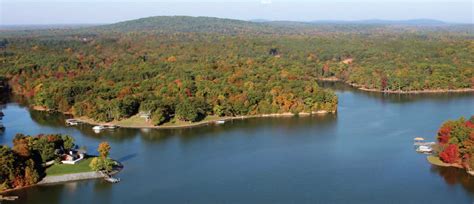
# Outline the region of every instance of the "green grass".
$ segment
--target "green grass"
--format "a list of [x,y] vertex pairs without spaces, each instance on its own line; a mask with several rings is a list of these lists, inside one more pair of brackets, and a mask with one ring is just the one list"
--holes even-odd
[[434,156],[430,155],[432,156],[428,156],[427,159],[430,163],[438,166],[450,166],[450,165],[442,161],[441,161],[439,157]]
[[195,122],[185,121],[177,120],[173,120],[169,122],[165,123],[159,126],[165,127],[170,126],[177,126],[175,127],[182,126],[194,125],[197,124],[206,123],[210,121],[214,121],[229,118],[227,117],[221,117],[213,115],[206,116],[203,120]]
[[[143,118],[142,118],[137,115],[132,116],[132,117],[125,119],[119,121],[113,122],[113,124],[125,127],[153,127],[152,123],[147,121]],[[213,115],[212,115],[205,117],[202,121],[194,122],[177,120],[175,119],[159,126],[164,127],[178,127],[182,126],[183,127],[187,126],[192,125],[209,122],[209,121],[213,121],[228,118],[226,117],[221,117]]]
[[88,172],[93,171],[89,166],[89,165],[91,161],[94,157],[89,157],[89,158],[81,160],[77,164],[71,165],[73,164],[55,164],[51,166],[46,169],[46,175],[49,176],[62,175],[66,174],[77,173]]
[[142,119],[139,115],[135,115],[131,117],[117,122],[115,124],[120,126],[135,127],[133,126],[137,127],[150,126],[151,124],[147,122],[146,121],[143,117]]

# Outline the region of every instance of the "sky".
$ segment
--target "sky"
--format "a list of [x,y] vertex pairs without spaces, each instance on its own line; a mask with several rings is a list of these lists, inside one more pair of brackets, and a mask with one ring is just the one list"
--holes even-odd
[[175,15],[198,16],[206,16],[247,20],[259,19],[274,20],[308,21],[319,20],[347,20],[351,21],[372,19],[395,20],[420,19],[432,19],[455,23],[474,23],[474,4],[472,0],[172,0],[33,0],[0,0],[0,25],[28,25],[61,24],[100,24],[117,22],[152,16],[170,16]]

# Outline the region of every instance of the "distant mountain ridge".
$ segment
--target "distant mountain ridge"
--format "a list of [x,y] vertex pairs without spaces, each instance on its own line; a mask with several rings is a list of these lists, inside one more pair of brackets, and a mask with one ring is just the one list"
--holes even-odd
[[95,27],[97,30],[131,32],[143,32],[150,31],[168,33],[192,32],[203,33],[223,33],[227,34],[250,33],[273,33],[277,32],[294,33],[296,28],[303,30],[306,29],[315,29],[315,25],[378,25],[382,26],[387,25],[428,26],[436,26],[451,25],[445,22],[436,20],[428,19],[401,20],[397,21],[373,19],[357,21],[335,21],[329,20],[307,21],[273,21],[262,19],[256,19],[248,21],[222,18],[210,17],[171,16],[155,16],[105,25]]
[[222,18],[210,17],[172,16],[155,16],[110,24],[92,25],[28,25],[30,26],[18,25],[0,26],[0,33],[4,35],[14,35],[21,33],[26,36],[47,34],[56,30],[67,30],[68,34],[79,33],[127,33],[132,32],[139,33],[143,32],[168,34],[179,33],[206,33],[232,35],[248,34],[253,35],[267,34],[272,35],[308,35],[340,32],[347,33],[370,33],[376,29],[380,29],[389,30],[397,32],[403,32],[414,28],[428,31],[442,31],[453,30],[469,33],[473,33],[471,24],[452,24],[441,21],[428,19],[420,19],[393,21],[376,19],[356,21],[335,21],[331,20],[303,21],[274,21],[262,19],[247,20],[249,21]]
[[456,23],[448,23],[443,21],[431,19],[420,19],[398,20],[386,20],[378,19],[356,20],[324,20],[302,21],[275,21],[263,19],[252,19],[251,22],[267,23],[288,22],[299,23],[322,24],[363,24],[386,25],[410,25],[425,26],[427,25],[432,26],[439,25],[458,24]]
[[325,20],[319,21],[311,21],[311,23],[325,23],[346,24],[368,24],[389,25],[409,25],[420,26],[424,26],[431,25],[429,26],[441,25],[445,25],[450,24],[443,21],[436,20],[430,19],[420,19],[400,20],[391,20],[371,19],[367,19],[369,20],[348,21],[330,21],[332,20],[324,21]]
[[129,32],[134,31],[138,32],[143,31],[150,31],[171,33],[190,32],[233,33],[260,32],[264,30],[272,29],[272,26],[267,24],[248,21],[240,20],[209,17],[200,17],[178,16],[158,16],[154,17],[150,17],[127,21],[95,27],[100,30],[113,30]]

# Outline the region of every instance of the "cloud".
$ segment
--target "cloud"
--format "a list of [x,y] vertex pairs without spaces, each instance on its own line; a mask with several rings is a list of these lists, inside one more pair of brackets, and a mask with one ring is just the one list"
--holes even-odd
[[261,4],[272,4],[272,0],[261,0]]

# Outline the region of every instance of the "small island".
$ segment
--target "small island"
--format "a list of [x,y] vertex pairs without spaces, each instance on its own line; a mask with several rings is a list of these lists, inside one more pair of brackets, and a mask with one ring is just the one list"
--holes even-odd
[[437,143],[433,147],[433,155],[428,156],[428,161],[434,165],[446,167],[453,167],[465,169],[470,175],[474,175],[474,116],[471,116],[469,121],[462,117],[456,120],[449,120],[442,124],[437,134]]
[[104,178],[114,181],[111,176],[119,172],[124,167],[120,163],[109,158],[110,146],[107,142],[100,143],[98,148],[99,156],[88,155],[83,147],[79,148],[74,142],[74,138],[67,135],[56,134],[31,136],[21,134],[17,134],[13,140],[13,147],[11,148],[5,145],[0,145],[0,165],[2,168],[0,171],[0,192],[18,189],[35,185],[74,181],[86,179]]

